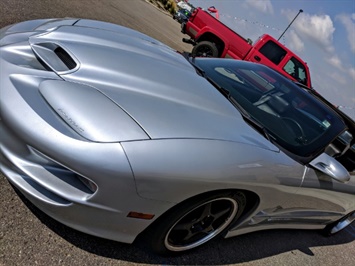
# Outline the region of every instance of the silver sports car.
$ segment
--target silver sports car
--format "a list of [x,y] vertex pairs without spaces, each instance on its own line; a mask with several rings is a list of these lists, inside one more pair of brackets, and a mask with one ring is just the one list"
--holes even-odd
[[126,243],[140,241],[157,253],[167,254],[190,250],[203,244],[219,235],[229,237],[259,230],[284,228],[307,229],[323,229],[330,235],[353,223],[355,215],[355,123],[312,90],[303,88],[265,66],[236,60],[205,58],[190,58],[143,34],[118,25],[83,19],[47,19],[30,21],[8,26],[0,30],[1,170],[8,180],[36,206],[50,216],[64,224],[86,233]]

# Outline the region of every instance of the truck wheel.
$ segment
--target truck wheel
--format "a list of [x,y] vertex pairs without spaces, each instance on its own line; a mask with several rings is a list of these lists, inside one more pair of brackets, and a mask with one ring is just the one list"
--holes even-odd
[[192,51],[192,56],[195,57],[218,57],[218,49],[214,43],[207,41],[203,41],[201,42],[200,42],[196,45],[194,47]]

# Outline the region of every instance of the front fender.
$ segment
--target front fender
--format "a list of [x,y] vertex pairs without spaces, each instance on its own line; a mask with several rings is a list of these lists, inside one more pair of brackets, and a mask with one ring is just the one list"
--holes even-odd
[[153,140],[134,142],[126,142],[122,144],[131,165],[134,175],[138,193],[141,197],[177,203],[200,193],[222,189],[242,189],[249,190],[261,195],[267,190],[268,195],[271,190],[280,188],[285,192],[294,193],[297,187],[301,185],[304,167],[281,153],[250,144],[217,140],[197,139],[167,139],[163,140]]

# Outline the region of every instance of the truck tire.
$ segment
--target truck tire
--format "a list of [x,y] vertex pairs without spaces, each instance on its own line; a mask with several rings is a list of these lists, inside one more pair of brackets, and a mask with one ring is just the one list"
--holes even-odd
[[218,49],[215,44],[209,41],[202,41],[195,45],[192,51],[192,56],[195,57],[218,57],[219,51],[218,53]]

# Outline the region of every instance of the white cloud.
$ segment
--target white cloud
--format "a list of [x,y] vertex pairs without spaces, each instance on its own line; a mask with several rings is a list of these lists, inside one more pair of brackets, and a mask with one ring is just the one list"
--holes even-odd
[[333,66],[339,69],[339,70],[343,70],[342,65],[342,63],[340,59],[337,55],[333,55],[328,58],[325,59],[329,62],[327,63],[329,63]]
[[340,73],[333,72],[335,73],[331,73],[330,76],[338,83],[343,84],[341,85],[346,85],[347,83],[347,82],[346,78],[342,75],[338,74]]
[[[336,55],[335,54],[331,56],[326,58],[326,61],[332,66],[338,69],[343,73],[344,73],[349,76],[352,80],[352,82],[350,82],[350,84],[354,84],[355,80],[355,68],[352,67],[344,66],[344,64],[340,58]],[[353,86],[355,85],[351,85]]]
[[349,73],[352,79],[355,81],[355,68],[349,68]]
[[[333,52],[334,48],[332,43],[333,41],[333,34],[335,30],[333,23],[329,15],[312,15],[304,13],[301,13],[295,21],[293,26],[295,27],[299,35],[307,37],[310,40],[327,52]],[[286,15],[290,21],[296,16],[295,12],[290,10],[282,10],[282,14]]]
[[271,0],[246,0],[246,2],[245,2],[247,5],[252,7],[258,10],[263,13],[273,14],[274,13],[272,3],[271,5]]
[[288,46],[291,50],[296,52],[300,52],[304,50],[304,43],[293,29],[289,33],[290,40],[288,42]]
[[355,13],[354,13],[350,15],[344,14],[337,16],[336,19],[340,21],[344,26],[347,32],[347,38],[352,52],[355,53]]

